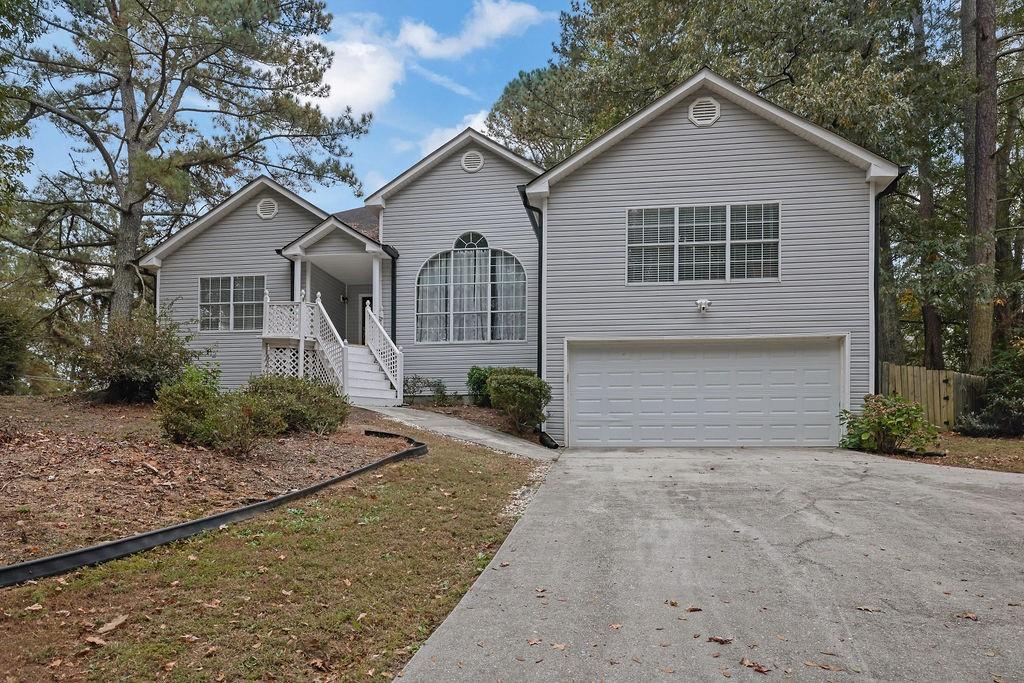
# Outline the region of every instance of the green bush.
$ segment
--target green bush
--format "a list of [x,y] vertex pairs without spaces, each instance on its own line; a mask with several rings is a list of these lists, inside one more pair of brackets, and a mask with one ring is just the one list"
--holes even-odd
[[1024,436],[1024,340],[1018,340],[1016,344],[1008,349],[996,352],[992,364],[985,370],[986,386],[980,397],[981,408],[976,412],[963,417],[956,426],[957,431],[967,436],[1012,437]]
[[546,382],[532,374],[508,373],[492,373],[487,382],[487,389],[492,406],[508,415],[518,431],[523,432],[543,422],[546,418],[544,411],[551,398],[550,387]]
[[432,404],[440,406],[448,406],[454,404],[454,397],[448,393],[445,382],[440,379],[434,379],[415,374],[405,376],[403,387],[404,396],[408,398],[429,396]]
[[194,365],[188,367],[177,380],[161,387],[158,392],[157,407],[161,429],[167,438],[176,443],[201,446],[213,445],[211,418],[221,399],[219,391],[219,370],[215,368],[206,368]]
[[277,375],[264,375],[250,380],[245,390],[248,393],[264,398],[284,420],[286,432],[300,432],[307,431],[322,435],[335,431],[347,418],[350,411],[348,398],[338,394],[334,387],[311,379]]
[[146,402],[154,399],[161,385],[173,382],[200,354],[187,345],[191,337],[183,335],[178,324],[165,317],[155,320],[152,316],[137,312],[132,319],[113,319],[105,326],[94,329],[85,345],[72,356],[72,363],[77,367],[86,390],[100,390],[104,399],[110,402]]
[[859,414],[844,409],[840,414],[840,422],[847,430],[840,444],[842,447],[870,452],[893,453],[903,450],[922,452],[938,444],[938,428],[927,421],[923,408],[917,403],[911,402],[899,395],[867,395],[865,399],[863,410]]
[[268,399],[242,390],[223,394],[210,416],[210,424],[213,446],[224,453],[235,456],[249,455],[262,439],[278,435],[285,430],[287,424]]
[[467,378],[467,386],[471,401],[476,405],[487,407],[491,405],[487,387],[487,381],[492,375],[501,374],[530,376],[535,374],[532,370],[511,366],[504,367],[498,366],[473,366],[469,371]]
[[14,298],[0,300],[0,394],[16,393],[19,386],[19,378],[29,360],[29,337],[31,330],[31,323],[24,311],[24,306],[20,305]]

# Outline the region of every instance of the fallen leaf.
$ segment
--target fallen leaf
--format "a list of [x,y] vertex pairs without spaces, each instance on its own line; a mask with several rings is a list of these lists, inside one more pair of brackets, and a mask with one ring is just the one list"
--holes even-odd
[[679,601],[669,599],[665,601],[665,605],[666,604],[672,607],[677,607],[679,603],[677,602]]
[[977,622],[979,619],[977,615],[972,612],[967,611],[956,615],[959,618],[966,619]]
[[804,661],[805,666],[812,668],[817,668],[828,671],[839,672],[844,670],[840,667],[836,666],[829,663],[820,663],[809,660]]
[[312,667],[321,671],[326,671],[327,669],[326,665],[322,659],[312,659],[307,663]]
[[731,678],[732,676],[731,672],[727,669],[723,670],[722,669],[722,673],[723,677],[727,678]]
[[100,634],[107,633],[113,630],[129,619],[127,614],[116,616],[115,618],[99,627],[96,632]]
[[200,639],[196,636],[191,634],[185,634],[181,636],[180,635],[179,639],[187,642],[196,642]]
[[665,673],[674,673],[674,669],[671,667],[665,666],[667,667],[661,667],[660,670]]
[[621,629],[622,624],[611,624],[610,623],[609,628],[613,630],[617,630]]
[[345,583],[346,587],[351,587],[352,583],[349,579],[346,578],[342,581]]
[[220,649],[220,646],[210,646],[205,652],[203,656],[205,657],[209,657],[211,656]]
[[693,606],[689,606],[686,611],[691,613],[695,612],[699,612],[703,611],[702,608]]
[[729,644],[735,640],[731,637],[711,636],[707,638],[707,642],[712,642],[720,644]]
[[564,651],[568,646],[568,644],[564,643],[553,643],[551,647],[556,650],[560,651]]
[[59,658],[57,658],[53,660],[47,665],[51,668],[55,668],[59,667],[63,662],[63,659]]
[[35,603],[31,605],[25,608],[24,607],[25,611],[38,611],[43,609],[43,606],[39,603]]
[[879,608],[868,606],[859,606],[855,608],[858,610],[871,613],[879,613],[883,611]]
[[97,636],[87,636],[85,639],[86,642],[97,646],[102,646],[106,645],[106,641],[101,638]]
[[175,667],[177,663],[176,661],[168,661],[163,665],[163,669],[168,672],[172,671]]
[[544,641],[541,640],[543,639],[528,639],[528,645],[533,646],[537,645]]
[[752,669],[754,671],[759,673],[766,674],[771,671],[771,669],[762,664],[744,657],[740,662],[741,666]]

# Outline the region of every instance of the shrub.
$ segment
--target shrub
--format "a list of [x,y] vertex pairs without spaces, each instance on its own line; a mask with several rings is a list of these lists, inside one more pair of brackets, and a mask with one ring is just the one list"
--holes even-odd
[[249,455],[262,439],[282,433],[287,424],[268,399],[243,390],[239,390],[222,395],[210,417],[210,424],[213,446],[219,450],[233,456]]
[[0,303],[0,394],[14,393],[19,388],[19,379],[29,359],[28,341],[31,330],[31,323],[24,312],[25,308],[13,299],[2,299]]
[[545,421],[544,410],[551,398],[550,387],[545,381],[531,374],[507,373],[492,373],[487,382],[488,396],[493,407],[506,413],[511,419],[516,429],[522,432]]
[[981,408],[976,412],[962,417],[956,427],[957,431],[968,436],[1011,437],[1024,436],[1024,340],[1019,340],[1014,346],[996,353],[992,364],[985,370],[986,386],[980,397]]
[[848,410],[840,411],[840,423],[846,426],[847,431],[840,444],[844,448],[873,452],[892,453],[902,450],[924,451],[937,445],[938,429],[926,420],[923,408],[917,403],[911,402],[899,395],[867,395],[862,413],[856,414]]
[[214,368],[206,368],[193,365],[186,368],[180,377],[173,382],[162,386],[158,392],[157,407],[161,429],[167,438],[176,443],[203,446],[212,445],[213,439],[211,419],[213,413],[217,408],[221,398],[218,387],[219,383],[219,370]]
[[454,397],[448,393],[445,382],[440,379],[433,379],[419,375],[407,375],[404,380],[403,389],[405,397],[416,397],[429,396],[432,404],[440,406],[448,406],[454,404]]
[[264,375],[250,380],[245,390],[247,393],[259,396],[268,401],[275,411],[283,417],[286,432],[296,432],[307,431],[322,435],[333,432],[346,420],[351,408],[347,397],[339,395],[334,387],[311,379],[277,375]]
[[505,367],[483,366],[473,366],[469,371],[467,378],[467,386],[471,401],[477,405],[487,407],[491,405],[487,389],[487,381],[490,376],[497,374],[524,375],[534,375],[534,371],[523,368],[511,366]]
[[178,324],[165,317],[158,319],[137,312],[133,318],[111,320],[105,328],[96,327],[85,346],[73,355],[72,362],[78,369],[87,389],[101,391],[104,399],[111,402],[146,402],[154,399],[161,385],[173,382],[200,354],[189,347],[188,342],[191,338],[182,334]]

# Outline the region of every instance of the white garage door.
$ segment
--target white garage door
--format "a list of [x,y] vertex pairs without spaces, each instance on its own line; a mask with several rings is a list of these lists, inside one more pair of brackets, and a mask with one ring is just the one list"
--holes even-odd
[[617,343],[571,343],[569,347],[569,428],[572,446],[770,446],[781,445],[824,446],[837,444],[841,388],[841,345],[838,338],[824,339]]

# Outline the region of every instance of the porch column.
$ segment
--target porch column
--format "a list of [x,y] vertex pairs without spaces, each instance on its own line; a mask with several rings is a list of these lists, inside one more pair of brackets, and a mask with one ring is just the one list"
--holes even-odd
[[381,258],[374,254],[372,261],[372,309],[375,315],[380,319],[382,301]]
[[300,296],[299,294],[302,289],[302,281],[301,277],[302,267],[303,260],[298,259],[293,262],[292,295],[293,300],[299,300]]

